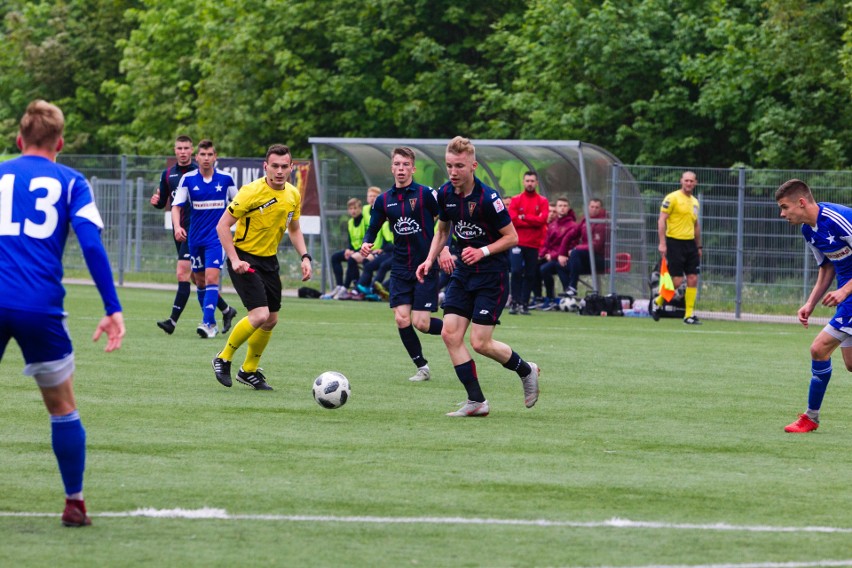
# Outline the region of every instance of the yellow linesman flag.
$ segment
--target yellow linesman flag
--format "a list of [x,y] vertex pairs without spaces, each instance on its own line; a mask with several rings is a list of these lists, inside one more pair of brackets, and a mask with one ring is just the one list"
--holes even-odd
[[660,271],[659,290],[659,294],[666,302],[670,302],[674,297],[676,293],[672,279],[669,273],[666,259],[663,257],[661,262]]

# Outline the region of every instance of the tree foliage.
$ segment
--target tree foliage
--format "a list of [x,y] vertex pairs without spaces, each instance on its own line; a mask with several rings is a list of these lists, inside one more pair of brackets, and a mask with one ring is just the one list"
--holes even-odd
[[13,151],[17,120],[27,101],[39,96],[59,103],[67,114],[69,152],[166,154],[176,133],[213,139],[222,154],[256,155],[272,142],[289,143],[297,154],[307,155],[309,136],[418,137],[448,138],[459,133],[478,138],[578,139],[606,147],[625,162],[724,167],[736,164],[775,168],[847,168],[852,160],[852,32],[846,31],[850,12],[841,0],[493,0],[487,3],[471,0],[222,0],[212,3],[183,0],[0,0],[0,42],[0,151]]

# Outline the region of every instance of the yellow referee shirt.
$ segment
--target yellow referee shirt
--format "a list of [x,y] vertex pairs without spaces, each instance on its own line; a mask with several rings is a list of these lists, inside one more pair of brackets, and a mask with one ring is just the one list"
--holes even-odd
[[266,257],[275,256],[282,237],[290,222],[300,218],[301,196],[297,188],[287,182],[282,190],[275,190],[268,185],[265,177],[242,186],[228,208],[229,213],[238,219],[233,239],[235,247],[243,251],[257,256]]
[[698,219],[699,201],[692,195],[686,195],[681,189],[668,194],[664,199],[660,211],[668,214],[666,229],[666,236],[676,239],[683,240],[691,240],[695,238],[695,225]]

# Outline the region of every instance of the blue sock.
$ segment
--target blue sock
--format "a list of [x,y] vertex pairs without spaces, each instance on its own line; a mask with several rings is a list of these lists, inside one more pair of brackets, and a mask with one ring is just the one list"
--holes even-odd
[[77,410],[63,416],[51,416],[52,446],[57,459],[60,472],[67,496],[82,492],[86,452],[86,433]]
[[219,295],[218,285],[207,285],[205,289],[204,301],[202,305],[203,315],[203,322],[207,324],[214,325],[216,324],[215,313],[217,306]]
[[808,406],[809,410],[819,410],[821,406],[825,392],[831,377],[832,371],[831,359],[824,361],[812,360],[812,376],[809,389]]
[[201,287],[197,287],[196,290],[197,297],[199,304],[200,307],[203,313],[204,305],[204,301],[206,290],[206,289]]
[[185,307],[191,292],[190,286],[190,282],[178,282],[178,290],[175,297],[171,315],[171,320],[176,323]]

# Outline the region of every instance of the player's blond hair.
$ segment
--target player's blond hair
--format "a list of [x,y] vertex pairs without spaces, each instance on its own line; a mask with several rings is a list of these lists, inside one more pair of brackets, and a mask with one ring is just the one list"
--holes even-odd
[[367,190],[367,194],[368,196],[372,194],[379,195],[382,193],[382,189],[376,186],[369,186]]
[[21,119],[19,133],[25,145],[38,147],[43,149],[54,150],[63,133],[65,122],[64,115],[59,107],[44,100],[38,99],[31,102],[27,107]]
[[468,154],[475,160],[475,148],[469,139],[461,136],[457,136],[448,143],[446,150],[447,153],[455,154],[459,155],[464,154]]
[[794,178],[783,183],[775,192],[775,199],[778,201],[784,198],[795,198],[793,199],[803,198],[810,203],[816,202],[810,188],[804,181]]

